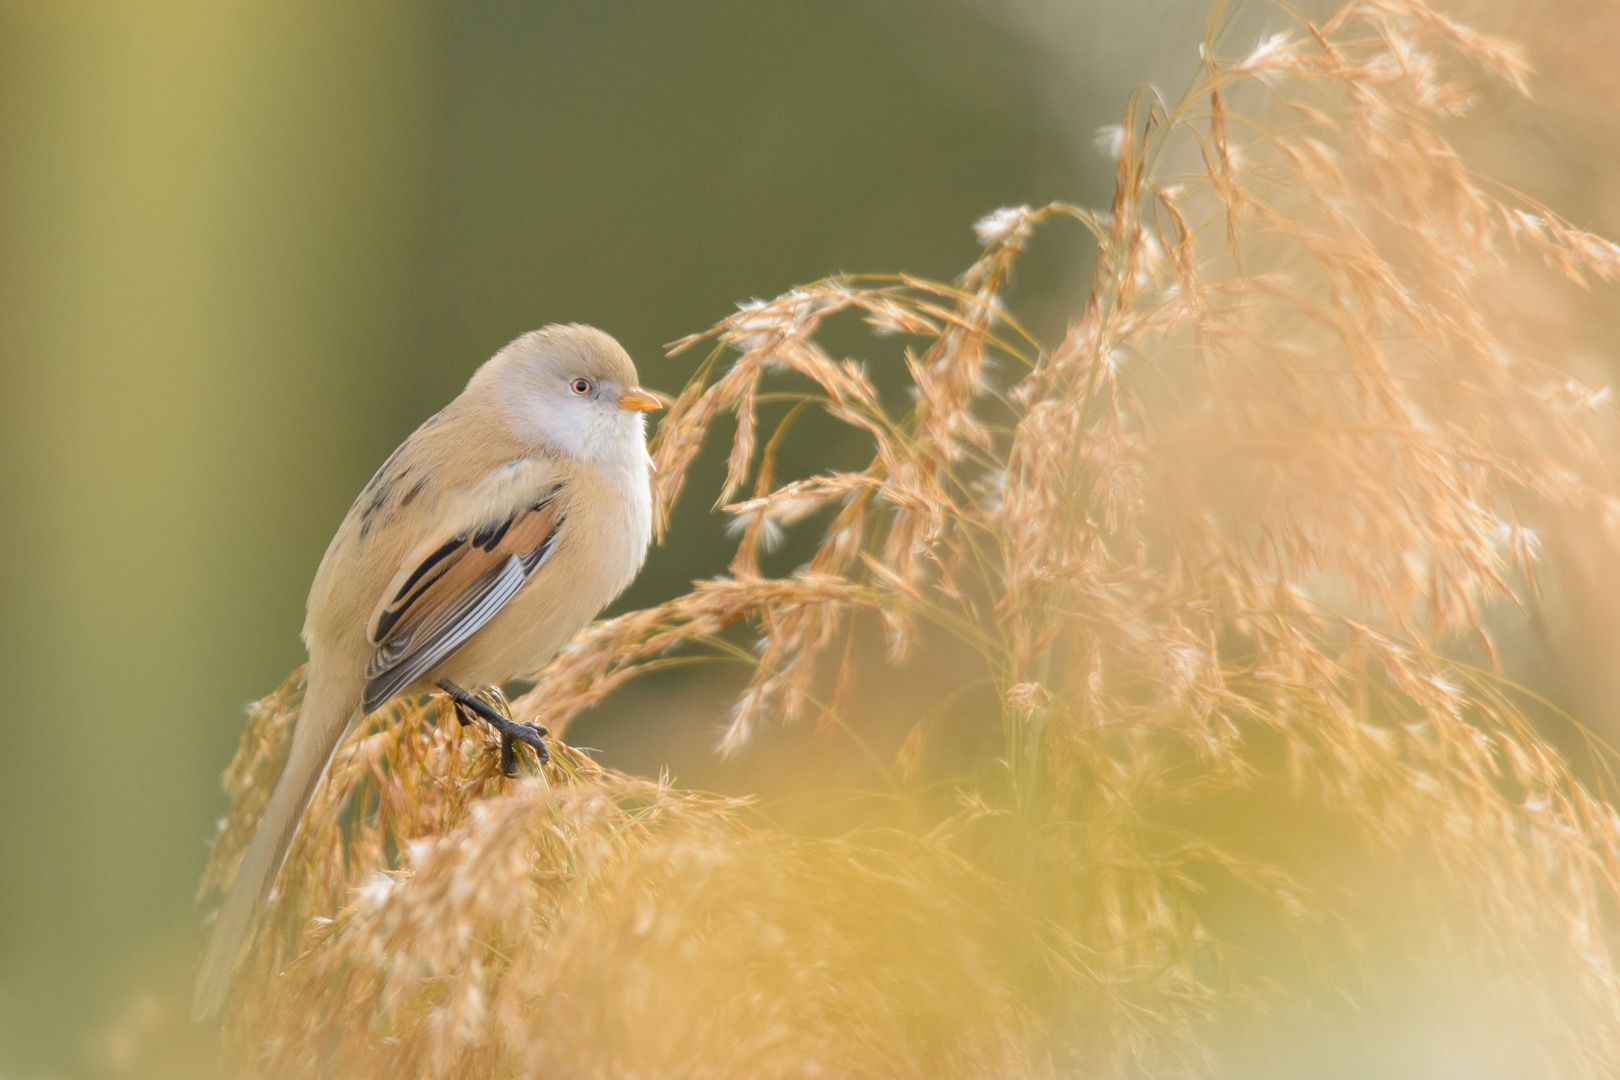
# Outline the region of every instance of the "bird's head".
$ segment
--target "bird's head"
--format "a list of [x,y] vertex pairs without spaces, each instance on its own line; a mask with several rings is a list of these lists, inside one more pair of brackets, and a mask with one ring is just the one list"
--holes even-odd
[[474,376],[474,386],[484,380],[517,437],[580,460],[629,464],[645,462],[645,412],[662,407],[657,398],[640,388],[633,361],[613,337],[588,325],[551,325],[521,336],[502,350]]

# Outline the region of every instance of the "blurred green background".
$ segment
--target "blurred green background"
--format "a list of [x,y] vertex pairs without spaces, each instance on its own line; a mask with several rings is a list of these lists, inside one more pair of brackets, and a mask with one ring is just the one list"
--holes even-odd
[[[550,321],[588,321],[619,337],[652,387],[678,390],[691,362],[663,360],[661,345],[723,317],[734,303],[845,269],[953,277],[977,255],[970,224],[995,206],[1060,199],[1100,206],[1111,188],[1111,167],[1090,146],[1096,126],[1114,121],[1131,86],[1152,80],[1178,97],[1195,63],[1206,0],[829,0],[819,3],[455,0],[326,4],[253,0],[13,1],[0,5],[0,666],[6,689],[0,748],[0,1077],[121,1074],[120,1031],[182,1006],[201,939],[193,893],[246,702],[270,690],[303,656],[297,636],[309,577],[353,496],[391,449],[509,338]],[[626,706],[581,720],[574,736],[613,765],[727,789],[747,784],[711,757],[712,720],[649,734]],[[620,605],[659,600],[725,565],[701,485],[687,501],[676,532]],[[1059,329],[1088,257],[1076,235],[1039,244],[1019,297],[1038,325]],[[1553,140],[1527,185],[1573,209],[1609,206],[1596,179],[1559,189],[1559,160],[1598,161],[1598,148]],[[1557,122],[1525,114],[1512,130]]]

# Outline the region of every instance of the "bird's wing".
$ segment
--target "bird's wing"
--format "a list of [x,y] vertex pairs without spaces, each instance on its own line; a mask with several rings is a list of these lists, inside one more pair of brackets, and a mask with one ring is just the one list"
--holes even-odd
[[564,523],[560,482],[500,519],[425,542],[407,558],[381,598],[368,627],[368,639],[377,648],[367,666],[363,707],[368,713],[432,670],[486,624],[512,597],[553,552]]

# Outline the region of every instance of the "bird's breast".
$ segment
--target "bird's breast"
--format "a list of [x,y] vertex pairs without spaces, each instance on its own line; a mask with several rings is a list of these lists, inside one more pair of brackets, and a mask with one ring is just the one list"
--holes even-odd
[[628,586],[644,563],[652,533],[652,507],[649,471],[644,461],[630,465],[613,465],[592,467],[600,479],[593,487],[598,495],[594,526],[582,529],[580,539],[597,547],[604,578],[602,584],[607,593],[601,604],[608,603]]
[[566,480],[567,505],[555,552],[506,605],[461,651],[447,661],[442,672],[455,681],[494,683],[534,673],[562,648],[632,581],[644,561],[652,531],[651,493],[646,471],[626,468],[612,471],[593,466]]

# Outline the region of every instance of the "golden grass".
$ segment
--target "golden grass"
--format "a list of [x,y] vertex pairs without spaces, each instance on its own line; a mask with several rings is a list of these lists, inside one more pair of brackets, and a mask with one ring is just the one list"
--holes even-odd
[[[439,698],[394,702],[340,750],[289,859],[226,1024],[231,1065],[243,1076],[964,1076],[1206,1074],[1240,1058],[1242,1040],[1377,987],[1360,932],[1369,898],[1393,907],[1412,961],[1454,983],[1487,985],[1525,1038],[1513,1074],[1604,1075],[1620,1055],[1620,973],[1616,966],[1620,818],[1522,716],[1494,661],[1482,614],[1534,585],[1537,523],[1556,512],[1618,526],[1611,409],[1550,357],[1513,348],[1511,293],[1533,255],[1576,285],[1620,276],[1620,248],[1473,174],[1444,136],[1483,78],[1523,89],[1526,68],[1514,48],[1456,26],[1414,0],[1375,0],[1221,60],[1218,4],[1196,86],[1178,103],[1139,92],[1123,114],[1112,207],[1004,208],[978,223],[985,253],[954,285],[902,277],[830,279],[745,308],[674,349],[711,348],[656,434],[656,486],[667,516],[714,421],[736,418],[721,502],[742,528],[730,575],[660,605],[594,624],[512,708],[563,735],[573,716],[671,655],[740,654],[733,627],[757,631],[752,675],[720,739],[732,751],[763,724],[806,716],[859,732],[863,673],[848,645],[863,620],[881,626],[894,665],[951,638],[980,658],[959,683],[992,682],[1001,705],[976,721],[999,735],[1000,751],[974,771],[953,772],[946,730],[921,717],[892,764],[903,812],[833,839],[798,837],[757,822],[742,804],[611,773],[557,741],[553,764],[508,782],[480,728],[462,728]],[[1033,230],[1052,217],[1076,218],[1097,236],[1097,272],[1066,337],[1048,349],[1025,334],[1000,297]],[[256,708],[226,782],[234,800],[203,886],[226,884],[284,755],[300,692],[297,675]],[[871,440],[865,469],[780,482],[774,458],[801,406],[822,409]],[[844,312],[902,339],[915,398],[903,416],[888,410],[859,362],[829,356],[819,333]],[[1302,819],[1357,852],[1355,882],[1215,827],[1237,805]],[[823,536],[808,564],[784,577],[763,574],[760,553],[778,530],[815,527]],[[759,411],[787,397],[799,404],[768,434]]]

